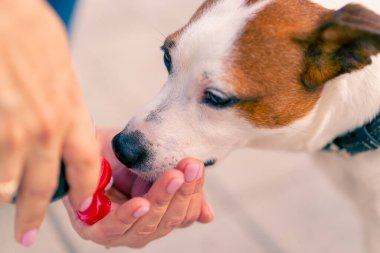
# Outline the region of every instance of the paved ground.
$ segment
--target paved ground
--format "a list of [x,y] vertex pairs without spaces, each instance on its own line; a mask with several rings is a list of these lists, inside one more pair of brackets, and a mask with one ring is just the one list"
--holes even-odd
[[[280,253],[363,253],[360,226],[354,210],[348,201],[335,190],[306,156],[284,153],[244,150],[235,153],[217,168],[208,171],[206,189],[218,217],[212,225],[198,225],[182,231],[176,231],[168,237],[154,243],[139,252],[172,253],[182,252],[229,253],[233,252]],[[144,0],[137,1],[115,0],[85,0],[80,6],[73,37],[73,53],[82,83],[87,103],[97,126],[122,127],[137,109],[157,93],[166,76],[159,47],[165,36],[184,23],[202,0],[189,0],[185,1],[169,0],[152,1]],[[35,247],[26,251],[13,242],[13,207],[9,206],[0,208],[0,252],[70,253],[85,252],[135,252],[134,250],[114,249],[107,251],[102,247],[81,240],[71,228],[62,205],[58,203],[51,206],[47,219],[43,226]],[[330,5],[339,5],[341,1],[328,1]],[[368,0],[369,4],[375,0]]]

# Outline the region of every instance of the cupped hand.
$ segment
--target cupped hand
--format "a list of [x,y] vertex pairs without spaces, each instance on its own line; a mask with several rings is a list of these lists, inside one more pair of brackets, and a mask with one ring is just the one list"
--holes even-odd
[[121,246],[125,246],[133,248],[140,248],[157,239],[169,234],[173,229],[178,228],[186,227],[192,224],[196,221],[207,223],[213,221],[214,215],[211,208],[205,200],[202,187],[204,182],[204,168],[203,163],[194,159],[186,159],[180,162],[175,169],[169,170],[157,180],[143,197],[138,197],[130,198],[134,191],[133,186],[139,178],[129,171],[117,161],[112,152],[111,145],[111,138],[118,132],[110,130],[99,134],[99,138],[103,143],[103,154],[111,163],[111,165],[114,169],[114,185],[108,193],[112,200],[112,209],[108,216],[94,225],[90,226],[80,221],[77,216],[69,201],[65,198],[64,202],[74,228],[82,238],[93,241],[97,243],[108,247]]
[[0,2],[0,151],[0,204],[9,203],[17,190],[16,233],[17,240],[26,246],[31,245],[36,237],[36,233],[42,221],[51,198],[56,190],[62,157],[67,165],[67,178],[71,188],[70,199],[75,209],[87,208],[88,199],[96,188],[99,176],[100,152],[90,118],[84,106],[70,56],[66,35],[63,26],[44,0],[5,0]]

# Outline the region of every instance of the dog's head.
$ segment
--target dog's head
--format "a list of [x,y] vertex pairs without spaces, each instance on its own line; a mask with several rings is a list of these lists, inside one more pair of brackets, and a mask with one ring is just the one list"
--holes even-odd
[[232,150],[249,145],[260,147],[285,147],[308,138],[303,130],[312,124],[311,116],[321,96],[325,83],[339,76],[362,68],[371,62],[371,57],[379,52],[380,16],[358,5],[349,5],[335,12],[305,0],[208,0],[198,10],[187,25],[167,38],[162,48],[164,55],[164,61],[169,74],[168,79],[157,98],[134,116],[125,129],[113,139],[114,152],[122,162],[146,178],[153,180],[165,170],[174,166],[181,159],[189,156],[201,159],[208,165],[213,165]]

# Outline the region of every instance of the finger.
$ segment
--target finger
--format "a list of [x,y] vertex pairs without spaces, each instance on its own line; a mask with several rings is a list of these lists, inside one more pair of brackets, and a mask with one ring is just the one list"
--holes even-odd
[[122,205],[115,204],[113,203],[111,212],[102,220],[95,224],[91,226],[89,226],[79,220],[71,204],[67,198],[64,199],[64,204],[69,215],[74,228],[78,233],[81,237],[87,240],[91,240],[97,243],[101,243],[109,242],[113,239],[117,238],[123,235],[137,220],[148,212],[150,208],[150,202],[143,198],[135,198],[131,200],[126,202]]
[[184,172],[185,178],[185,182],[183,186],[178,190],[170,204],[167,211],[161,221],[159,227],[159,232],[162,236],[167,234],[174,228],[179,226],[186,222],[189,207],[194,197],[193,194],[200,191],[202,182],[203,166],[201,162],[191,159],[187,159],[187,160],[180,162],[176,169]]
[[200,215],[198,219],[198,222],[205,224],[209,223],[213,221],[215,217],[215,214],[211,206],[205,198],[205,196],[203,196],[201,211]]
[[0,138],[0,191],[0,203],[5,204],[10,202],[18,187],[22,171],[23,164],[24,150],[22,142],[23,138],[21,132],[16,126],[9,124],[7,125],[3,124],[4,128],[0,130],[3,135]]
[[56,189],[58,180],[60,164],[60,150],[57,143],[48,145],[34,147],[34,150],[27,160],[21,182],[17,198],[16,209],[16,239],[25,246],[30,246],[34,242],[37,231],[44,218],[48,205]]
[[67,196],[62,199],[62,200],[70,219],[72,225],[75,231],[85,240],[89,240],[89,238],[85,237],[83,232],[87,224],[86,224],[79,220],[77,213],[73,208],[68,196]]
[[147,214],[136,222],[132,228],[126,233],[126,242],[129,246],[133,247],[135,243],[136,243],[156,232],[157,228],[171,201],[176,191],[183,185],[184,181],[184,176],[180,171],[176,170],[171,170],[166,172],[163,176],[161,176],[148,192],[146,198],[151,202],[151,208],[148,214]]
[[112,239],[116,239],[125,234],[128,229],[131,228],[138,219],[148,213],[150,209],[150,205],[149,201],[143,198],[134,198],[127,202],[122,205],[118,206],[111,211],[105,218],[92,226],[88,226],[84,231],[86,237],[94,241],[99,243],[112,241]]
[[67,167],[66,172],[67,179],[70,187],[69,197],[72,202],[75,209],[82,211],[86,210],[89,206],[91,202],[93,194],[98,184],[100,175],[100,158],[99,145],[96,140],[93,128],[89,116],[85,113],[79,113],[69,131],[64,144],[63,156]]
[[205,178],[204,175],[204,166],[202,162],[200,165],[200,174],[198,175],[198,179],[195,186],[187,211],[186,216],[182,224],[182,227],[187,227],[191,225],[196,221],[197,221],[200,215],[201,211],[203,196],[203,190],[202,190],[204,183]]

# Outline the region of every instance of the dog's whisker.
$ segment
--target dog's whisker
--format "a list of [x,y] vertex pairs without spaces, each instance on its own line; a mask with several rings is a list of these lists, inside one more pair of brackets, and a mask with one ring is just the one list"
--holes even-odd
[[155,26],[152,24],[150,24],[151,28],[155,31],[160,35],[162,35],[160,36],[164,39],[161,41],[163,43],[165,40],[167,36],[162,32]]

